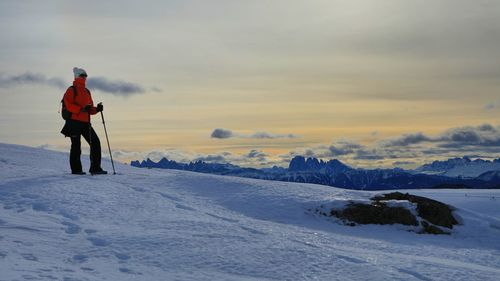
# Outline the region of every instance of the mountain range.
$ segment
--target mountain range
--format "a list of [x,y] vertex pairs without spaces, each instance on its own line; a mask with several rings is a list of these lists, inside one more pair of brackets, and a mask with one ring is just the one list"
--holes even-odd
[[353,189],[379,190],[390,189],[443,188],[500,188],[500,158],[492,161],[479,159],[473,160],[467,157],[449,159],[445,161],[435,161],[430,164],[423,165],[414,170],[405,170],[400,168],[384,169],[371,169],[353,168],[336,159],[326,161],[314,158],[306,158],[302,156],[295,156],[290,162],[288,168],[277,167],[258,169],[241,167],[231,164],[209,163],[201,161],[187,163],[180,163],[164,158],[157,162],[148,159],[141,162],[132,160],[131,166],[143,168],[157,168],[182,170],[213,174],[270,180],[318,184]]
[[480,159],[471,160],[469,157],[465,156],[461,158],[452,158],[445,161],[435,161],[429,164],[425,164],[419,167],[412,172],[416,173],[433,174],[446,176],[453,177],[472,178],[480,176],[482,173],[490,171],[500,171],[500,158],[492,160],[493,161]]

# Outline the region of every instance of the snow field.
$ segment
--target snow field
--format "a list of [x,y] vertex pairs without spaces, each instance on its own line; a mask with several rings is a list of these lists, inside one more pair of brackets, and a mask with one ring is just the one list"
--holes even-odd
[[378,192],[361,192],[316,185],[278,182],[218,176],[171,170],[139,169],[117,164],[118,176],[74,176],[69,174],[68,156],[63,153],[0,143],[0,280],[490,280],[497,280],[500,273],[500,201],[491,198],[500,195],[499,190],[410,190],[412,194],[430,197],[458,207],[456,213],[463,225],[454,228],[450,236],[421,235],[406,231],[399,225],[387,226],[370,225],[353,227],[345,226],[333,219],[326,219],[307,211],[320,205],[337,204],[351,200],[367,200]]

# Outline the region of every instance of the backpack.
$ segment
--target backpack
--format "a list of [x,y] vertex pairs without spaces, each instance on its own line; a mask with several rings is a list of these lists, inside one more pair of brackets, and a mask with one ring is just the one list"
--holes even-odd
[[[70,120],[72,115],[73,114],[69,111],[68,111],[64,102],[64,96],[63,99],[61,101],[62,106],[61,111],[61,115],[64,120]],[[72,86],[69,87],[73,89],[74,98],[76,98],[77,94],[77,92],[76,87]]]

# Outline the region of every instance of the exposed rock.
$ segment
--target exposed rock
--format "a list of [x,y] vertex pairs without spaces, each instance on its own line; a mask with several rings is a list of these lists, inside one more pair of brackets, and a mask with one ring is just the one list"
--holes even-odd
[[[321,209],[316,210],[317,213],[324,216],[333,216],[341,219],[347,225],[354,226],[357,224],[400,224],[410,226],[418,226],[420,221],[420,227],[410,229],[419,233],[440,234],[451,234],[440,227],[446,227],[450,229],[459,222],[453,216],[452,212],[453,208],[441,202],[424,197],[397,192],[393,192],[371,198],[371,204],[355,203],[349,203],[344,209],[338,209],[324,210],[322,205]],[[394,200],[403,201],[403,206],[389,204],[389,200]],[[416,204],[416,212],[419,216],[416,216],[414,207],[410,207],[405,201]]]
[[416,218],[410,211],[402,207],[389,207],[382,203],[377,203],[369,205],[356,203],[358,204],[351,204],[346,208],[342,210],[332,210],[331,215],[338,217],[342,219],[361,224],[393,224],[414,225],[418,225]]
[[407,193],[405,194],[398,192],[394,192],[392,193],[386,194],[372,198],[372,200],[380,202],[384,200],[406,200],[417,204],[417,211],[419,216],[431,223],[437,225],[452,229],[454,225],[458,224],[458,221],[453,217],[452,210],[449,206],[441,202],[424,197],[412,195]]

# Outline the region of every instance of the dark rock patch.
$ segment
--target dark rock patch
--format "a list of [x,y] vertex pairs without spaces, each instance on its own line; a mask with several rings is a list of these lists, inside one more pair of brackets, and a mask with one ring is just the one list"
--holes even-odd
[[398,192],[394,192],[374,197],[371,199],[377,202],[385,200],[406,200],[413,203],[417,203],[417,211],[419,216],[431,223],[437,225],[445,227],[452,229],[453,225],[457,225],[458,222],[453,216],[451,207],[441,202],[431,199],[424,197],[413,195],[407,193],[405,194]]
[[[394,192],[377,196],[371,198],[371,203],[367,204],[350,202],[345,208],[326,210],[322,207],[315,212],[323,216],[336,217],[342,220],[344,224],[351,226],[358,224],[400,224],[410,226],[421,226],[411,230],[419,233],[438,234],[451,234],[440,227],[451,229],[459,222],[453,217],[453,207],[438,201],[424,197],[412,195],[407,193]],[[385,202],[390,200],[407,201],[416,204],[417,217],[414,212],[403,206],[390,206]]]
[[385,204],[378,202],[370,205],[357,203],[355,204],[351,203],[348,207],[342,210],[332,210],[331,215],[342,219],[361,224],[393,224],[414,225],[418,225],[416,218],[410,211],[402,207],[389,207]]

